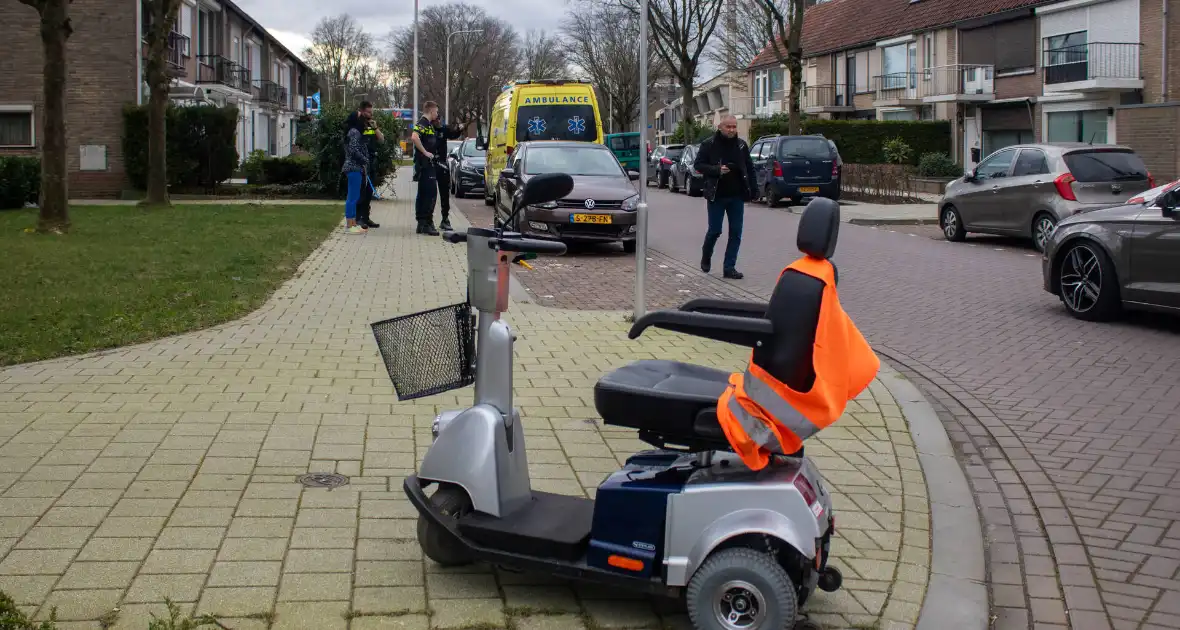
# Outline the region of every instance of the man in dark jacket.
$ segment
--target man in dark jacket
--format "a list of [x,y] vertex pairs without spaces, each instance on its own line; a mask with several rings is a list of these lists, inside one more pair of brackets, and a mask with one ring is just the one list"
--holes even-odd
[[438,120],[438,105],[432,101],[427,101],[422,108],[423,115],[414,125],[411,140],[414,147],[414,158],[418,187],[415,203],[415,212],[417,223],[417,233],[435,236],[439,234],[433,223],[433,215],[438,193],[437,172],[435,165],[436,156],[445,152],[445,140],[441,141],[435,131],[434,121]]
[[369,155],[369,169],[365,171],[356,210],[356,216],[357,224],[367,228],[377,228],[380,226],[370,218],[373,189],[370,183],[372,178],[372,170],[376,164],[377,144],[384,142],[384,137],[373,118],[373,104],[367,101],[362,101],[355,112],[350,114],[346,127],[346,131],[354,127],[360,130]]
[[450,174],[446,152],[448,140],[458,139],[461,135],[460,131],[448,126],[440,118],[433,121],[436,140],[440,150],[435,152],[435,161],[436,177],[441,209],[441,221],[438,228],[444,231],[452,230],[449,219],[450,205]]
[[723,222],[728,217],[729,229],[723,267],[723,276],[728,279],[740,279],[745,277],[735,268],[742,235],[745,201],[756,197],[757,183],[749,148],[745,141],[737,137],[737,119],[729,115],[722,120],[718,130],[713,136],[702,142],[694,163],[694,168],[704,176],[703,194],[707,202],[708,226],[703,245],[701,268],[706,274],[710,272],[714,247],[722,232]]

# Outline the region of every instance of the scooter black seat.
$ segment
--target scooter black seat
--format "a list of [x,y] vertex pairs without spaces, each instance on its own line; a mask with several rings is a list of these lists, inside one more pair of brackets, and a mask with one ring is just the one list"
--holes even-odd
[[607,425],[638,429],[642,439],[660,448],[668,444],[682,445],[694,451],[731,449],[717,419],[715,405],[728,384],[730,372],[669,360],[640,360],[608,373],[599,380],[594,389],[596,408]]

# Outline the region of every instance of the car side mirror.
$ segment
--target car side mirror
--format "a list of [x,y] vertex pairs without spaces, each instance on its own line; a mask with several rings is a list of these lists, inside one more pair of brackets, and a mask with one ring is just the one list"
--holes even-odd
[[628,172],[629,179],[632,181],[636,181],[640,178],[640,174],[638,171],[630,170]]
[[974,182],[978,181],[977,173],[975,169],[964,170],[963,180],[967,182]]
[[458,156],[458,150],[452,150],[450,153],[450,157],[453,158],[457,158]]
[[510,167],[506,167],[500,171],[500,179],[514,179],[516,176],[515,170]]
[[476,140],[476,148],[482,151],[486,151],[488,147],[488,143],[485,137],[479,136]]
[[1177,214],[1177,206],[1178,200],[1175,191],[1161,195],[1155,204],[1160,208],[1162,216],[1169,218],[1176,218]]
[[562,173],[548,173],[532,177],[525,185],[521,195],[521,206],[537,205],[559,200],[567,196],[573,190],[574,182],[570,175]]

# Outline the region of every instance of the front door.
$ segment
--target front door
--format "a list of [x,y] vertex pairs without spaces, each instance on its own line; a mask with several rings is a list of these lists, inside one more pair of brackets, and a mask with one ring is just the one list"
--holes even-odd
[[994,217],[985,216],[985,221],[997,228],[1007,230],[1025,236],[1036,236],[1031,233],[1034,214],[1039,211],[1050,209],[1052,204],[1045,199],[1046,194],[1056,195],[1047,157],[1043,150],[1032,148],[1026,148],[1020,150],[1010,177],[1000,184],[999,192],[994,196],[996,202],[988,206],[988,212],[996,212]]
[[1129,298],[1180,310],[1180,189],[1175,189],[1159,199],[1154,206],[1147,206],[1136,222],[1131,251]]
[[973,158],[973,148],[982,153],[981,136],[979,129],[979,122],[977,117],[972,116],[964,118],[963,135],[963,141],[961,145],[963,149],[962,161],[964,169],[968,171],[976,167],[977,163]]

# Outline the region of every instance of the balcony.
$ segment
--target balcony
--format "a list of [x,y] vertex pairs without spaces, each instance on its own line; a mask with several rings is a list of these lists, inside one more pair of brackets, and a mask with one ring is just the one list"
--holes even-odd
[[288,92],[286,88],[270,80],[260,80],[255,82],[253,92],[256,99],[265,104],[288,106]]
[[189,54],[190,39],[189,37],[175,31],[169,31],[167,41],[166,58],[169,68],[174,71],[183,72],[186,66],[185,61]]
[[217,55],[202,55],[197,57],[199,62],[196,83],[201,84],[214,84],[245,92],[249,91],[248,73],[247,69],[228,59]]
[[851,100],[846,97],[848,87],[841,85],[817,85],[803,87],[802,108],[806,114],[853,112],[855,109]]
[[873,103],[874,107],[897,107],[918,106],[924,103],[921,91],[921,85],[926,75],[926,72],[900,72],[872,77],[872,88],[875,94]]
[[1140,57],[1142,45],[1137,43],[1116,43],[1095,42],[1046,50],[1042,61],[1045,92],[1074,92],[1129,91],[1141,89],[1145,86],[1141,72]]
[[921,78],[918,85],[918,92],[924,103],[949,102],[985,102],[994,100],[994,66],[988,65],[956,64],[930,68],[919,74]]

